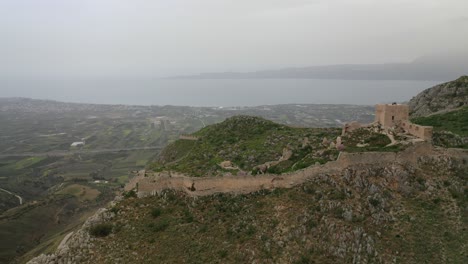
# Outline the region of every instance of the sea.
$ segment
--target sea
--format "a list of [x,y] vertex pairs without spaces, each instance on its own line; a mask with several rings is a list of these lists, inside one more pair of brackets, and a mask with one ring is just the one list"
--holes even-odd
[[366,80],[336,80],[314,79],[164,79],[142,80],[102,80],[95,80],[0,81],[0,97],[24,97],[36,99],[46,99],[69,102],[105,104],[148,105],[208,106],[213,107],[248,106],[283,104],[342,104],[373,105],[379,103],[404,102],[408,101],[420,92],[439,83],[435,81]]

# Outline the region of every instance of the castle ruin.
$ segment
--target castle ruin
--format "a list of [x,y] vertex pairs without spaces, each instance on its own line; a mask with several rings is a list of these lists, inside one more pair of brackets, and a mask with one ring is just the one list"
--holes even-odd
[[428,126],[424,126],[413,124],[409,119],[409,109],[408,105],[398,104],[394,103],[392,104],[380,104],[376,105],[375,112],[375,123],[367,125],[363,125],[357,122],[353,122],[345,124],[343,128],[343,135],[348,132],[358,129],[362,127],[368,127],[372,125],[378,124],[384,131],[395,130],[400,129],[409,134],[419,138],[426,141],[432,141],[433,127]]

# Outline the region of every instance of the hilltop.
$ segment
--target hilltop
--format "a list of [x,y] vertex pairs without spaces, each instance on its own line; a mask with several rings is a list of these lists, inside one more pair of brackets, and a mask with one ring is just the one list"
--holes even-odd
[[444,83],[425,90],[410,100],[409,104],[410,110],[411,117],[422,117],[442,111],[450,111],[464,106],[468,106],[468,76],[463,76],[455,80]]
[[239,174],[257,173],[261,170],[278,173],[300,169],[318,163],[322,163],[336,159],[338,152],[334,150],[328,150],[328,146],[322,146],[323,137],[333,139],[340,135],[341,130],[334,128],[296,128],[278,124],[260,117],[244,116],[237,116],[227,119],[221,123],[208,126],[193,134],[199,140],[190,140],[180,139],[167,146],[161,153],[157,161],[150,166],[157,171],[170,170],[197,176],[216,176],[224,173]]

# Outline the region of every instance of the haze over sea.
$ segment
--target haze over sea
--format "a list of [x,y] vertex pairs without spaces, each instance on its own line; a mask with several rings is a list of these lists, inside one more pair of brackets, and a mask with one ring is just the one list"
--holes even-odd
[[349,104],[372,105],[378,103],[403,102],[425,89],[435,85],[439,82],[429,81],[362,80],[285,79],[157,79],[153,80],[101,80],[33,81],[0,81],[0,97],[25,97],[37,99],[48,99],[69,102],[108,104],[149,105],[218,106],[250,106],[278,104]]

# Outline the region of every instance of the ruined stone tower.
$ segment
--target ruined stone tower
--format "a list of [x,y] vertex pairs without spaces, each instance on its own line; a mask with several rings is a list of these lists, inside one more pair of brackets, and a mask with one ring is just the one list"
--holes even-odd
[[390,128],[395,126],[399,124],[403,121],[409,120],[409,109],[408,105],[394,104],[378,104],[376,106],[375,121],[381,124],[383,128]]
[[408,133],[412,135],[420,138],[424,140],[431,141],[433,133],[433,127],[427,126],[423,126],[414,124],[409,121],[409,109],[408,105],[395,104],[380,104],[376,105],[375,122],[379,123],[383,127],[381,128],[387,129],[395,127],[399,127]]

